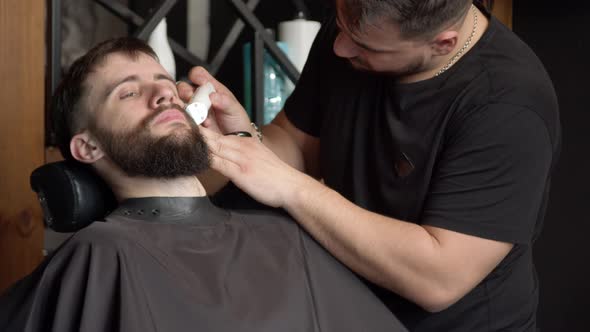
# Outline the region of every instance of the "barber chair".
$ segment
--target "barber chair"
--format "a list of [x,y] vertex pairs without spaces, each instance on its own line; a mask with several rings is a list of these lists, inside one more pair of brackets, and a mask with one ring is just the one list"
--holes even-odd
[[75,161],[61,161],[44,165],[34,170],[29,178],[32,190],[36,192],[43,212],[45,223],[48,227],[57,232],[74,232],[87,226],[94,221],[103,220],[106,215],[116,207],[116,199],[109,187],[94,171],[90,166]]
[[[75,232],[96,221],[101,222],[112,211],[116,208],[117,202],[113,193],[107,185],[91,166],[73,161],[60,161],[43,165],[34,170],[30,177],[30,184],[33,191],[37,194],[43,213],[45,224],[48,228],[61,233]],[[213,203],[221,208],[244,210],[256,209],[261,210],[267,210],[271,208],[257,202],[248,196],[234,185],[230,183],[218,193],[210,198]]]

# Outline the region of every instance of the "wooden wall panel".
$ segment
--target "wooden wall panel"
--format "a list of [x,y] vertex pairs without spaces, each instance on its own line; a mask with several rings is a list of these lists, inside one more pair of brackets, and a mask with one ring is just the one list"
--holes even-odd
[[45,19],[45,0],[0,0],[0,7],[0,104],[0,291],[30,272],[42,260],[43,234],[43,227],[39,205],[29,185],[29,174],[38,166],[44,163],[44,145]]
[[496,17],[502,22],[509,27],[512,28],[513,18],[513,0],[494,0],[493,15]]

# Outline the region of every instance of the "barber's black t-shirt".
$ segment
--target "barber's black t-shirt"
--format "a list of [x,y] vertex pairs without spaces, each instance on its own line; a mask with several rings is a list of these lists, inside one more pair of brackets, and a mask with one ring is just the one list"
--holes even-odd
[[438,77],[411,84],[398,84],[393,78],[353,70],[346,59],[339,58],[332,52],[333,42],[338,32],[332,17],[324,25],[317,37],[297,87],[285,106],[287,117],[299,129],[321,140],[321,174],[326,184],[365,209],[391,217],[420,224],[434,226],[483,238],[512,243],[514,247],[505,259],[474,289],[458,302],[442,312],[430,313],[386,290],[373,286],[379,296],[411,331],[531,331],[535,329],[538,286],[531,253],[532,244],[542,226],[551,176],[560,149],[560,129],[557,100],[551,81],[537,57],[520,39],[493,17],[482,39],[450,69]]

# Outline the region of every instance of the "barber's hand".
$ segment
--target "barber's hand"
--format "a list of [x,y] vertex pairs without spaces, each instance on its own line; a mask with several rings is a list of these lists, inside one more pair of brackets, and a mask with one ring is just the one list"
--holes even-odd
[[237,186],[253,198],[261,203],[274,207],[284,207],[292,199],[292,195],[298,192],[298,188],[309,180],[315,180],[285,163],[255,137],[241,137],[230,135],[224,136],[205,128],[201,130],[209,147],[211,155],[211,168],[226,176]]
[[[199,66],[192,69],[189,73],[189,79],[198,86],[200,86],[209,82],[213,85],[216,91],[210,95],[212,106],[207,119],[203,122],[202,126],[222,134],[239,131],[250,130],[251,128],[250,124],[251,122],[245,110],[230,90],[218,81],[204,68]],[[179,95],[183,101],[188,102],[195,90],[190,84],[182,82],[177,85]]]

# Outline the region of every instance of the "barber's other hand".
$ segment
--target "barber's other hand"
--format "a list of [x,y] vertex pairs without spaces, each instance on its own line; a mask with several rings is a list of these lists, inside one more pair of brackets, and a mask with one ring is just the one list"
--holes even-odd
[[298,192],[298,188],[309,180],[316,181],[285,163],[255,137],[239,137],[231,135],[226,136],[220,135],[204,127],[201,132],[205,138],[209,147],[211,155],[211,168],[226,176],[237,186],[253,198],[261,203],[274,207],[285,207],[291,200],[294,193]]
[[[191,81],[197,85],[200,86],[209,82],[215,87],[216,92],[210,95],[212,106],[208,117],[202,126],[223,134],[232,132],[241,131],[250,128],[250,120],[245,110],[230,90],[214,78],[205,68],[199,66],[191,69],[188,76]],[[188,102],[194,92],[194,88],[188,83],[182,82],[177,85],[179,95],[183,101]]]

